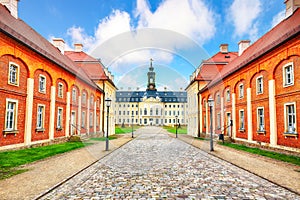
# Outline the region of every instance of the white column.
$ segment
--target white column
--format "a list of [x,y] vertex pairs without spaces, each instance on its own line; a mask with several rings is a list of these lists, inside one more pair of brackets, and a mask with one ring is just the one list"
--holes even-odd
[[71,98],[70,92],[67,92],[66,101],[67,99],[66,112],[66,116],[65,131],[65,136],[67,136],[67,138],[70,134],[70,113],[71,115],[70,110],[70,102],[71,104],[70,100],[71,102],[70,96]]
[[79,135],[81,132],[81,115],[82,117],[81,108],[81,96],[79,96],[78,99],[78,108],[77,119],[77,123],[76,127],[77,127],[76,131]]
[[252,141],[253,139],[252,118],[252,111],[251,96],[251,88],[247,88],[247,122],[248,132],[247,130],[248,134],[248,141]]
[[87,110],[86,115],[87,119],[86,134],[89,134],[90,126],[90,100],[91,99],[87,98]]
[[220,118],[221,122],[220,121],[221,125],[221,130],[222,132],[220,133],[224,134],[225,133],[225,129],[226,125],[224,125],[224,97],[221,97],[221,109],[220,114],[221,120]]
[[197,130],[201,133],[202,133],[203,122],[202,118],[203,120],[202,111],[203,111],[202,104],[202,96],[200,93],[199,98],[199,103],[198,101],[199,105],[199,115],[197,112],[197,114],[199,118],[197,123],[200,123],[199,129],[201,130]]
[[232,133],[232,137],[233,139],[236,138],[236,125],[237,121],[236,116],[236,97],[235,99],[236,94],[234,93],[232,93],[232,117],[233,123],[232,130],[233,128]]
[[27,81],[27,91],[26,106],[25,123],[24,143],[26,145],[30,145],[31,141],[32,127],[32,121],[33,105],[34,87],[34,79],[30,78],[28,78]]
[[272,146],[276,146],[277,144],[277,129],[276,108],[275,91],[275,80],[269,80],[269,110],[270,128],[270,143]]
[[55,120],[55,106],[56,92],[56,88],[55,86],[51,86],[50,108],[50,115],[49,120],[50,118],[49,127],[49,139],[52,140],[54,139]]
[[214,101],[214,104],[212,110],[213,113],[212,114],[213,130],[213,134],[215,134],[216,130],[216,101]]
[[94,113],[93,122],[94,130],[94,134],[96,134],[97,130],[96,131],[97,117],[96,108],[97,104],[96,106],[96,100],[94,103]]

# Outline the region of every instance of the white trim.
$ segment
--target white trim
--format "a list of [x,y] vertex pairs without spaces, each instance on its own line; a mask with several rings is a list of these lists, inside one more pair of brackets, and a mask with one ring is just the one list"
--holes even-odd
[[34,79],[32,78],[27,78],[27,89],[26,106],[25,122],[25,126],[24,141],[25,145],[30,145],[32,136],[32,124],[33,106],[34,86]]
[[[58,107],[57,112],[56,129],[57,128],[63,128],[63,113],[64,111],[63,107]],[[59,124],[59,119],[58,115],[59,117],[59,112],[61,109],[60,120],[60,127]]]
[[[45,107],[46,109],[45,104],[37,104],[37,109],[36,113],[37,111],[36,125],[36,129],[44,129],[45,127]],[[42,113],[42,123],[41,127],[38,127],[39,117],[39,107],[42,107],[43,108]]]
[[[239,93],[239,99],[240,99],[244,98],[244,94],[245,96],[244,92],[245,94],[244,89],[245,91],[244,85],[242,82],[241,85],[240,83],[238,87]],[[243,95],[241,95],[241,91],[242,91],[242,93]],[[241,90],[241,86],[242,86],[242,90]]]
[[[14,99],[6,98],[6,102],[5,115],[5,121],[4,128],[5,126],[5,131],[12,131],[17,130],[18,119],[17,115],[18,117],[18,100]],[[7,125],[6,127],[7,121],[7,113],[8,103],[11,103],[9,102],[14,103],[15,103],[14,114],[14,121],[13,126],[15,126],[11,129],[7,129]]]
[[[261,75],[257,77],[256,80],[256,94],[259,95],[264,93],[264,82],[263,75]],[[260,77],[262,81],[261,92],[258,91],[258,79],[260,79]]]
[[[295,82],[294,70],[294,66],[293,62],[290,62],[286,64],[282,67],[283,81],[283,87],[286,87],[293,86]],[[293,67],[292,68],[292,83],[290,84],[286,84],[286,73],[285,69],[289,66]]]
[[[260,107],[262,106],[256,108],[256,118],[257,116],[256,120],[257,124],[256,130],[259,131],[265,131],[266,130],[265,115],[264,107]],[[260,119],[258,110],[259,110],[262,109],[263,111],[263,123],[264,127],[263,128],[265,129],[261,130],[259,126],[260,124],[259,119]]]
[[272,146],[276,146],[277,144],[277,124],[276,113],[277,115],[276,108],[275,90],[275,80],[270,80],[268,81],[269,91],[269,115],[270,123],[269,121],[270,133],[270,143]]
[[[20,81],[19,77],[20,71],[20,66],[17,64],[13,62],[9,62],[8,69],[8,84],[14,86],[19,86],[19,79]],[[11,83],[10,80],[10,66],[12,65],[16,67],[17,67],[17,72],[16,77],[17,75],[16,79],[16,83]]]
[[294,131],[296,134],[297,130],[297,113],[296,102],[287,102],[289,103],[285,103],[284,106],[284,131],[285,133],[289,133],[287,124],[287,114],[286,110],[287,106],[292,105],[294,105],[295,117],[295,131]]
[[[245,113],[244,109],[240,109],[239,112],[239,130],[245,130]],[[244,126],[242,129],[241,124],[241,110],[243,113],[243,126]]]
[[[45,94],[46,92],[46,90],[47,86],[46,88],[47,83],[46,85],[47,81],[46,76],[45,76],[41,74],[39,74],[38,83],[38,89],[39,93],[41,93]],[[40,85],[40,78],[43,77],[45,81],[44,82],[44,86],[43,90],[41,90]]]
[[[252,141],[253,140],[253,136],[252,119],[252,105],[251,101],[252,97],[251,88],[247,88],[246,90],[247,96],[247,122],[248,126],[247,127],[248,141]],[[244,120],[245,122],[246,125],[246,120]]]

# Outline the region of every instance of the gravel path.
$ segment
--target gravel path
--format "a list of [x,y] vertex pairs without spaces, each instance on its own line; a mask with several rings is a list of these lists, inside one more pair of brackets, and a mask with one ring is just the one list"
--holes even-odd
[[41,199],[152,199],[255,199],[300,199],[300,196],[253,174],[239,168],[206,152],[199,149],[180,140],[168,136],[161,128],[151,127],[141,129],[139,136],[134,140],[121,147],[97,162]]

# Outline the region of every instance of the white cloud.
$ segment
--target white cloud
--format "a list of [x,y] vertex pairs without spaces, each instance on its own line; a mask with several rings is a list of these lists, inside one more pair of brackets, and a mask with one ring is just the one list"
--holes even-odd
[[234,1],[230,7],[228,12],[227,19],[231,22],[232,22],[235,29],[235,35],[240,37],[244,35],[247,35],[250,31],[251,33],[251,37],[256,37],[258,29],[255,26],[255,21],[257,17],[258,17],[262,10],[262,5],[260,0],[234,0]]
[[84,29],[80,27],[73,26],[67,30],[67,35],[71,37],[72,39],[73,44],[76,43],[81,43],[83,44],[85,49],[90,49],[93,45],[95,41],[95,38],[86,34]]
[[285,20],[285,14],[286,10],[285,9],[283,10],[273,17],[272,22],[272,27],[276,26],[276,25],[282,21],[284,18]]

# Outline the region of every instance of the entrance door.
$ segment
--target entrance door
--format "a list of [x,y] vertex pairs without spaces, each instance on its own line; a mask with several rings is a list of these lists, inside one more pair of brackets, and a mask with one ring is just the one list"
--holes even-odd
[[226,130],[228,136],[232,137],[231,136],[231,128],[230,124],[231,118],[231,113],[226,113],[226,118],[227,118],[226,123],[227,129],[226,127],[227,132]]
[[71,135],[76,135],[76,113],[77,112],[73,111],[71,113]]

